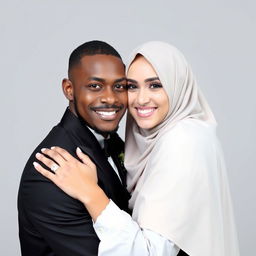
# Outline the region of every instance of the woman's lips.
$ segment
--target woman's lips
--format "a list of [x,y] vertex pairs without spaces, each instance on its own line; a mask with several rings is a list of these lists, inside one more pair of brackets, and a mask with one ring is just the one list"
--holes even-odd
[[135,108],[137,112],[137,114],[138,116],[144,118],[152,116],[157,108],[155,107],[137,107]]

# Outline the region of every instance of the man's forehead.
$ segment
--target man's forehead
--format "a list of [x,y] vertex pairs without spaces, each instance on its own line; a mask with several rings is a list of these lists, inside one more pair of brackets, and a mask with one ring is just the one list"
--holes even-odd
[[85,73],[91,76],[96,76],[97,74],[100,75],[100,74],[104,75],[116,73],[117,74],[124,74],[125,70],[124,66],[121,60],[118,58],[114,56],[108,55],[95,55],[93,56],[86,56],[81,59],[80,64],[75,67],[74,70],[80,73]]

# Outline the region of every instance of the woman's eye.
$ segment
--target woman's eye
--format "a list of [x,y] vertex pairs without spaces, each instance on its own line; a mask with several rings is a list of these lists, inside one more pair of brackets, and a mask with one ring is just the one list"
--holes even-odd
[[155,89],[158,88],[162,88],[163,87],[161,83],[154,83],[150,84],[149,88]]
[[127,89],[129,90],[133,90],[137,88],[138,87],[134,84],[127,84]]

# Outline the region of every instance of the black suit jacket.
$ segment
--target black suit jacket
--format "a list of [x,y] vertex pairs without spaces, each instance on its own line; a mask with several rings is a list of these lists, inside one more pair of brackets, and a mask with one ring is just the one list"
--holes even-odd
[[[93,256],[97,255],[99,241],[94,231],[91,218],[83,204],[67,195],[62,191],[58,187],[35,170],[32,163],[36,161],[35,156],[36,152],[40,152],[40,148],[48,148],[52,146],[59,146],[65,149],[77,158],[75,151],[78,146],[92,159],[97,166],[98,182],[101,187],[110,199],[111,198],[122,210],[128,210],[128,201],[129,197],[128,193],[121,183],[115,172],[107,160],[97,140],[88,128],[72,113],[67,109],[60,123],[51,130],[51,131],[35,150],[29,159],[22,174],[18,196],[19,229],[19,233],[22,255],[25,256]],[[116,137],[120,146],[121,139],[116,135]]]

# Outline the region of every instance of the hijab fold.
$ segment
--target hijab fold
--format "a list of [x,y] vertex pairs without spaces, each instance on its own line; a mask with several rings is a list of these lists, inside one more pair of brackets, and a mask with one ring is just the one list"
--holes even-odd
[[153,67],[157,74],[169,98],[169,111],[164,120],[157,126],[149,130],[139,128],[133,118],[128,113],[126,131],[125,165],[128,172],[128,189],[132,194],[130,205],[133,210],[133,217],[139,224],[143,228],[149,229],[158,233],[169,239],[190,256],[237,256],[239,253],[231,201],[223,156],[220,145],[216,136],[216,122],[213,114],[207,102],[198,87],[191,69],[183,55],[174,47],[164,42],[148,42],[134,50],[131,55],[127,66],[129,67],[138,54],[144,56]]

